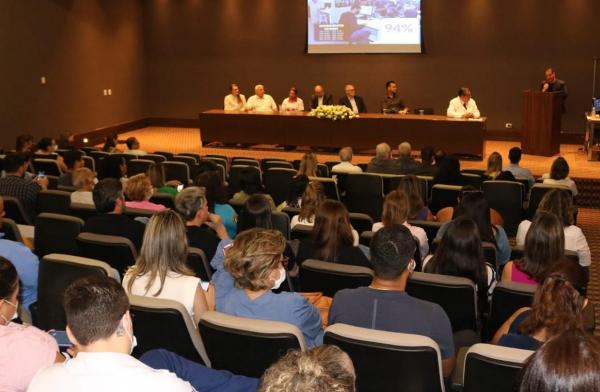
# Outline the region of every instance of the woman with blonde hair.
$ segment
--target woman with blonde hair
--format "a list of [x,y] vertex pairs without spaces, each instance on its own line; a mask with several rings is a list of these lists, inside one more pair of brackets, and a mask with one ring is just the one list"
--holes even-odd
[[514,175],[509,171],[503,171],[503,165],[502,156],[497,152],[492,152],[488,158],[487,165],[487,169],[485,175],[491,180],[512,181],[516,181]]
[[195,276],[187,264],[187,250],[188,246],[185,226],[183,220],[176,212],[168,210],[154,215],[147,224],[140,254],[135,265],[128,270],[123,279],[123,286],[129,294],[173,300],[182,304],[197,324],[200,317],[208,308],[207,303],[200,279]]
[[300,214],[291,218],[290,226],[292,229],[298,224],[306,226],[314,226],[316,211],[320,205],[326,198],[324,194],[322,183],[316,181],[312,181],[307,186],[302,196],[301,201]]
[[154,193],[154,188],[149,177],[145,174],[137,174],[128,179],[125,185],[124,192],[129,201],[126,201],[126,207],[157,211],[159,212],[167,209],[166,207],[160,204],[153,203],[149,201]]
[[90,169],[83,167],[75,170],[73,174],[73,184],[77,190],[71,193],[70,198],[72,203],[82,204],[94,206],[94,203],[92,195],[92,191],[94,187],[96,178],[95,174],[90,170]]
[[316,154],[310,152],[306,152],[303,156],[300,163],[300,167],[298,171],[297,176],[304,175],[310,177],[317,177],[318,162]]
[[308,346],[321,345],[323,334],[320,311],[308,302],[306,298],[297,293],[289,292],[274,293],[286,279],[286,271],[287,257],[283,255],[286,245],[285,237],[279,231],[259,228],[239,232],[234,242],[222,240],[210,265],[216,270],[212,280],[214,286],[215,306],[217,311],[241,317],[286,322],[296,326],[301,330]]

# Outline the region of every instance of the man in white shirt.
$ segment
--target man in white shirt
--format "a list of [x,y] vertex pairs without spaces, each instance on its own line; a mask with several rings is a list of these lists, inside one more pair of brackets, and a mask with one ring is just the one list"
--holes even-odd
[[352,148],[348,146],[349,147],[343,147],[339,152],[339,156],[341,163],[337,164],[332,167],[332,173],[362,173],[362,169],[358,166],[351,163],[353,156],[353,152]]
[[126,144],[128,148],[129,149],[125,151],[125,153],[133,155],[138,155],[138,156],[147,154],[146,152],[140,149],[140,145],[139,140],[135,137],[130,137],[126,140]]
[[277,111],[277,106],[275,102],[271,96],[265,93],[265,89],[263,85],[259,84],[255,86],[255,95],[251,96],[248,100],[246,105],[247,111],[262,112],[270,112]]
[[471,98],[471,92],[469,88],[465,87],[461,87],[458,92],[458,96],[452,99],[449,103],[447,111],[447,117],[458,118],[470,119],[472,118],[476,119],[480,118],[480,113],[477,107],[475,100]]

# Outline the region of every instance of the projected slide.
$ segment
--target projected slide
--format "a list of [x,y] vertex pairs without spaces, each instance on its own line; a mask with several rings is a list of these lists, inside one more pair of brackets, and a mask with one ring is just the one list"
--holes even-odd
[[308,53],[421,53],[421,0],[308,0]]

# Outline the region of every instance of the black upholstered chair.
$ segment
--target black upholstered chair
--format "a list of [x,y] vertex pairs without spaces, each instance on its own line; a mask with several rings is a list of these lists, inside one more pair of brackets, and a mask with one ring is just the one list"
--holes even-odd
[[349,174],[346,178],[345,182],[346,192],[346,204],[349,211],[355,213],[363,213],[368,215],[375,221],[379,221],[381,217],[383,201],[383,179],[380,175],[364,174]]
[[365,267],[308,259],[303,262],[300,268],[300,290],[307,292],[321,292],[327,296],[333,297],[338,290],[368,286],[373,278],[373,271]]
[[134,265],[137,258],[137,252],[132,242],[128,238],[117,236],[110,236],[85,232],[81,232],[77,238],[79,252],[81,256],[103,261],[123,275],[130,266]]
[[79,251],[76,239],[83,229],[84,221],[80,218],[68,215],[49,213],[41,213],[36,217],[35,226],[34,246],[35,252],[39,258],[51,253],[56,253],[72,255],[78,255]]

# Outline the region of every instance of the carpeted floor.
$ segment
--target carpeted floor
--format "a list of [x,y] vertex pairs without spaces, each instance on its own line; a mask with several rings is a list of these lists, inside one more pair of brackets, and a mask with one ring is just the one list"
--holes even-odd
[[588,293],[590,300],[596,305],[596,321],[597,319],[596,335],[600,335],[600,260],[600,231],[599,227],[600,223],[600,209],[580,208],[576,223],[582,228],[588,242],[592,256],[592,264],[590,270],[590,280],[588,288]]

